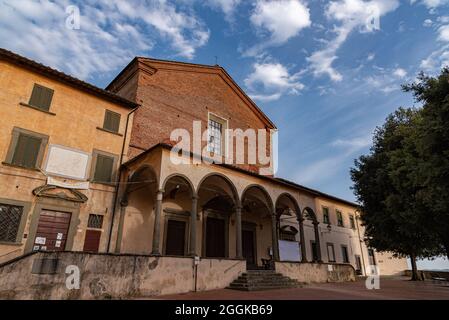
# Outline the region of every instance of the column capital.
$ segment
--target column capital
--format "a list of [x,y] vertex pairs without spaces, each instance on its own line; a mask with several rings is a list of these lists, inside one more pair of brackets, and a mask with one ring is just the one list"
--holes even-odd
[[196,194],[193,194],[191,197],[192,200],[198,200],[199,198],[200,197]]
[[313,221],[312,224],[317,226],[321,223],[320,222],[316,221]]

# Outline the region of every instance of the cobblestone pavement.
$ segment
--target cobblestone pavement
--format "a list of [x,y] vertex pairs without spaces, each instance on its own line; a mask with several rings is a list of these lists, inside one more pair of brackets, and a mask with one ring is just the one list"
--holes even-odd
[[299,288],[248,292],[224,289],[201,292],[162,296],[158,299],[202,300],[327,300],[331,299],[348,300],[356,299],[361,300],[384,299],[384,300],[407,299],[444,300],[449,300],[449,283],[436,282],[428,280],[423,282],[413,282],[406,278],[403,277],[399,278],[380,278],[380,289],[376,290],[367,290],[365,284],[365,280],[360,279],[355,282],[337,283],[312,284]]

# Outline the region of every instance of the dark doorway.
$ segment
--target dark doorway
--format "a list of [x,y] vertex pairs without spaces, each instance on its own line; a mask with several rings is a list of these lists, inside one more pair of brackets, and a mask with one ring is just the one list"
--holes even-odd
[[242,230],[242,245],[243,257],[246,259],[247,263],[247,268],[250,269],[255,268],[257,267],[255,249],[255,241],[254,243],[255,234],[253,230]]
[[318,255],[316,242],[312,240],[311,242],[312,254],[312,261],[317,262],[318,260]]
[[186,226],[186,222],[182,221],[174,220],[168,220],[167,223],[166,246],[166,250],[165,255],[174,255],[181,256],[185,255],[185,240]]
[[219,219],[215,218],[207,217],[206,222],[206,257],[222,257],[222,258],[226,256],[225,251],[225,219]]
[[71,213],[45,210],[42,210],[40,214],[39,219],[36,235],[33,247],[34,250],[62,251],[66,249],[65,248],[69,226],[70,225]]
[[89,252],[96,253],[99,251],[99,247],[102,231],[98,230],[86,230],[85,240],[83,250],[85,252]]

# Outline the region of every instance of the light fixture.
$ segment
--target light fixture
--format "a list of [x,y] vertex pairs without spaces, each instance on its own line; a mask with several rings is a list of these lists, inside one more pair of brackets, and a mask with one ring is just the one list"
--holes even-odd
[[333,227],[329,224],[328,223],[327,228],[328,232],[331,232],[332,228]]

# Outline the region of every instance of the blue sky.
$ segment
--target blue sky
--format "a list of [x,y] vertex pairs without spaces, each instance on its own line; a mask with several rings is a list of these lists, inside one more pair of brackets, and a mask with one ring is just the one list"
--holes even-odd
[[[31,58],[103,87],[136,55],[206,64],[215,64],[216,59],[279,127],[279,176],[349,200],[355,200],[350,187],[349,169],[355,158],[368,151],[373,131],[377,125],[381,125],[386,116],[400,106],[412,106],[414,102],[410,96],[401,92],[400,85],[413,80],[420,69],[433,75],[445,64],[449,64],[449,0],[342,0],[328,1],[308,0],[254,1],[232,0],[123,1],[115,0],[62,1],[0,0],[0,46]],[[71,12],[71,4],[78,7],[81,15],[79,29],[66,28],[67,18]]]

